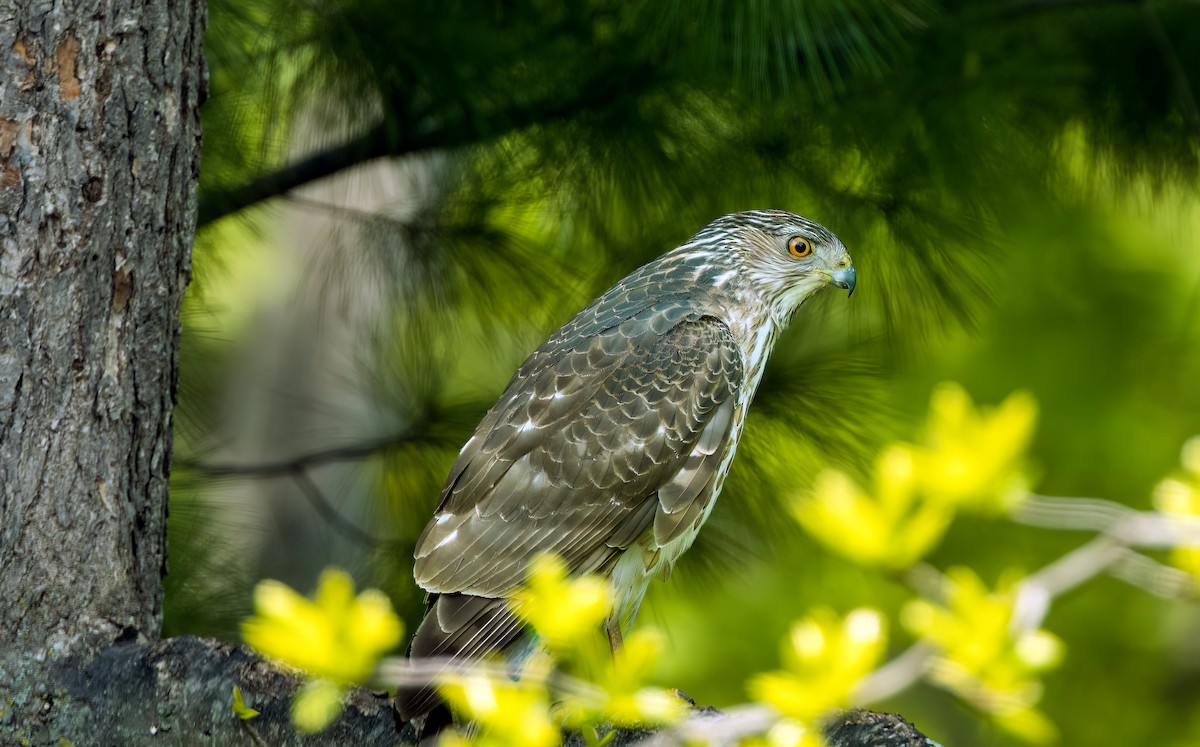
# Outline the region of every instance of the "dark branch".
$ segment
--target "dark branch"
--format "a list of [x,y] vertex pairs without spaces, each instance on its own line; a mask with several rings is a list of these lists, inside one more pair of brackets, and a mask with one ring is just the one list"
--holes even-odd
[[176,465],[210,477],[237,477],[267,478],[291,474],[310,467],[331,463],[364,459],[388,448],[416,440],[410,432],[406,432],[359,443],[310,452],[281,460],[249,464],[223,463],[212,463],[186,458],[175,459]]
[[378,537],[362,529],[341,515],[332,504],[330,504],[313,480],[301,469],[297,469],[292,474],[296,485],[309,501],[314,508],[329,525],[352,541],[371,546],[395,544],[400,540],[389,540]]
[[[202,227],[218,219],[269,198],[284,194],[293,189],[334,174],[349,167],[391,154],[398,155],[406,151],[401,147],[389,148],[387,129],[382,123],[350,142],[313,155],[274,172],[262,175],[243,185],[225,190],[203,190],[199,199],[197,227]],[[413,150],[420,148],[414,145]]]
[[824,735],[829,747],[861,747],[868,745],[875,747],[937,747],[935,743],[919,731],[910,723],[898,715],[856,709],[839,713],[826,721]]
[[1194,134],[1200,135],[1200,109],[1197,105],[1188,75],[1157,13],[1150,3],[1143,0],[1141,6],[1148,31],[1161,57],[1171,76],[1179,101],[1180,108],[1188,124],[1192,129]]
[[[191,637],[179,637],[162,641],[117,643],[94,657],[28,659],[8,662],[0,655],[0,691],[6,705],[4,718],[0,720],[0,744],[70,744],[142,746],[215,744],[230,745],[268,744],[320,747],[350,744],[365,747],[416,743],[411,726],[396,727],[390,697],[358,688],[349,688],[344,709],[329,728],[315,735],[300,734],[292,723],[290,703],[303,681],[295,672],[263,659],[248,648]],[[261,714],[245,723],[231,711],[232,687],[240,688],[248,704]]]
[[1133,6],[1142,0],[1024,0],[1024,1],[994,6],[982,6],[976,9],[980,16],[989,16],[1004,19],[1017,19],[1038,14],[1112,6]]
[[366,223],[387,225],[405,233],[409,233],[414,229],[411,222],[385,213],[372,210],[362,209],[323,200],[312,199],[293,193],[281,195],[288,202],[296,205],[320,210],[355,221]]
[[[355,687],[348,688],[342,712],[327,729],[312,735],[298,733],[291,719],[291,701],[304,682],[291,668],[280,667],[246,647],[191,637],[179,637],[162,641],[117,643],[93,658],[0,659],[0,673],[16,675],[0,679],[0,693],[11,706],[0,721],[0,743],[33,743],[118,744],[130,747],[155,747],[162,744],[259,744],[316,747],[352,744],[361,747],[415,745],[418,737],[410,724],[397,724],[390,696]],[[831,747],[930,747],[934,744],[899,716],[856,710],[834,715],[825,725],[825,736]],[[611,747],[681,744],[669,730],[617,729]],[[240,688],[248,705],[260,714],[244,723],[231,710],[233,686]],[[569,735],[566,745],[583,745],[583,739]],[[712,711],[715,724],[724,716]]]
[[396,542],[369,533],[342,516],[326,498],[307,472],[308,468],[330,463],[364,459],[388,448],[415,440],[411,434],[406,433],[365,442],[308,453],[280,461],[252,464],[214,464],[186,459],[177,460],[177,464],[210,477],[244,477],[265,479],[290,475],[301,492],[321,517],[334,529],[353,541],[369,545],[382,545]]
[[439,121],[429,120],[406,129],[402,123],[388,121],[378,124],[352,141],[316,154],[233,188],[201,191],[199,201],[197,227],[201,228],[221,218],[273,197],[355,166],[383,157],[397,157],[439,149],[449,149],[488,141],[533,125],[552,122],[609,106],[616,96],[634,96],[652,86],[657,79],[649,69],[627,69],[619,63],[613,66],[600,66],[566,95],[555,94],[514,105],[507,109],[494,112],[461,112],[455,117]]

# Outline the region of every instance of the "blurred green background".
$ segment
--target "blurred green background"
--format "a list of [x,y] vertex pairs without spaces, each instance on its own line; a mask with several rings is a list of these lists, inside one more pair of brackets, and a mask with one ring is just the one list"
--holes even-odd
[[[1193,2],[834,0],[579,1],[211,0],[200,219],[184,327],[165,620],[167,631],[235,638],[255,580],[270,577],[310,590],[320,569],[334,563],[391,595],[412,629],[422,600],[411,579],[410,553],[457,451],[525,355],[605,287],[725,212],[766,207],[798,211],[837,232],[855,259],[860,281],[853,299],[826,293],[804,309],[778,347],[751,413],[736,465],[710,522],[669,583],[654,584],[639,623],[661,626],[671,642],[659,679],[715,706],[743,702],[747,675],[777,666],[779,641],[790,621],[815,606],[877,606],[891,616],[896,653],[909,641],[894,619],[910,592],[891,579],[843,560],[806,537],[785,508],[824,465],[861,471],[888,440],[915,437],[935,383],[954,379],[985,404],[1024,388],[1039,400],[1041,417],[1033,450],[1040,494],[1104,498],[1147,509],[1154,484],[1177,467],[1181,443],[1200,430],[1200,6]],[[1200,745],[1200,611],[1194,601],[1162,599],[1113,579],[1098,579],[1055,604],[1045,626],[1066,641],[1066,661],[1046,678],[1043,706],[1070,745]],[[1086,535],[960,518],[929,562],[973,567],[991,584],[1007,568],[1037,569],[1087,540]],[[900,712],[946,746],[1015,744],[944,692],[922,685],[875,707]]]

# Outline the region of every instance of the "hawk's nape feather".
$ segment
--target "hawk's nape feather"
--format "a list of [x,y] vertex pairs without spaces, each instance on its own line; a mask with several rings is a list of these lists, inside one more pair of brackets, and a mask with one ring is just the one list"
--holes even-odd
[[461,454],[447,482],[435,517],[417,542],[415,577],[426,591],[496,597],[508,595],[523,582],[527,564],[539,552],[562,555],[574,573],[598,573],[654,523],[657,543],[668,542],[703,512],[695,502],[712,494],[702,490],[718,469],[728,438],[735,396],[743,375],[739,351],[726,325],[710,317],[671,314],[671,306],[652,307],[574,346],[559,345],[555,355],[534,355],[518,373]]

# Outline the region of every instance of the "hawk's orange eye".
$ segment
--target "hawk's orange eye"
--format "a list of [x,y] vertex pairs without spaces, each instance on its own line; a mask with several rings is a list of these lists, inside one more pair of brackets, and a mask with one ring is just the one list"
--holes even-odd
[[792,256],[799,258],[806,257],[812,253],[812,245],[808,240],[800,236],[795,236],[789,239],[788,244],[789,250]]

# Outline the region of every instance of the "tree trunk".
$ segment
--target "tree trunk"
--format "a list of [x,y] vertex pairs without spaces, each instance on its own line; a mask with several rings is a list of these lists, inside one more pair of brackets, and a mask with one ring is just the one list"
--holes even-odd
[[[287,706],[299,680],[241,648],[188,638],[159,642],[173,405],[178,374],[179,309],[190,272],[200,145],[198,108],[204,94],[203,0],[106,0],[72,4],[66,0],[0,0],[0,605],[0,744],[50,745],[245,744],[395,744],[391,702],[356,691],[341,721],[326,734],[297,741]],[[229,708],[233,684],[264,714],[251,726],[239,721]]]
[[154,639],[160,633],[172,412],[178,369],[179,307],[189,276],[199,158],[198,108],[205,84],[202,53],[204,14],[201,0],[85,2],[0,1],[0,247],[0,600],[0,625],[7,649],[23,652],[78,652],[135,632]]

